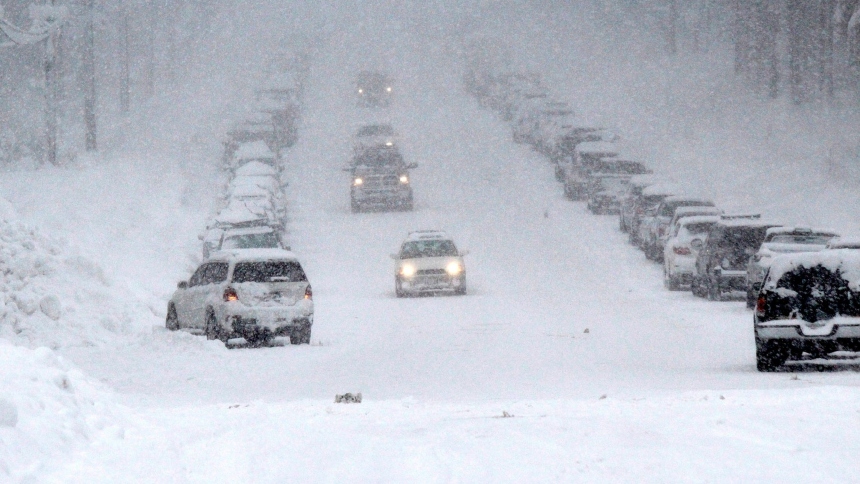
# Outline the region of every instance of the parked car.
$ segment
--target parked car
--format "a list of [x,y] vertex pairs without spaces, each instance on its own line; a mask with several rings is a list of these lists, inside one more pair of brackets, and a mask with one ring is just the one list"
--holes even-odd
[[754,308],[757,295],[756,284],[760,285],[774,257],[781,254],[807,252],[817,252],[825,249],[830,241],[839,235],[829,230],[814,229],[802,227],[776,227],[768,230],[761,246],[756,253],[750,260],[747,267],[747,308]]
[[664,274],[664,284],[667,289],[675,291],[690,284],[695,273],[695,266],[697,257],[711,228],[720,220],[720,216],[710,215],[692,215],[678,219],[671,227],[669,237],[664,248],[663,264]]
[[574,156],[562,167],[564,192],[565,196],[571,200],[584,200],[587,194],[588,180],[589,174],[597,163],[605,159],[618,157],[619,149],[614,143],[601,141],[579,143],[576,147]]
[[393,97],[393,86],[392,79],[385,73],[374,71],[360,71],[356,79],[356,90],[358,98],[358,105],[364,107],[388,107]]
[[446,292],[461,295],[466,294],[466,270],[463,259],[468,252],[458,250],[452,239],[442,231],[416,231],[411,233],[402,244],[399,253],[390,255],[395,262],[395,290],[397,297],[430,293],[442,293]]
[[652,172],[641,162],[617,159],[606,159],[597,163],[588,175],[587,188],[587,208],[594,214],[619,213],[621,202],[621,198],[625,192],[629,180],[635,175],[648,174]]
[[231,229],[223,231],[217,250],[259,249],[263,248],[282,249],[289,250],[289,247],[285,246],[282,240],[280,230],[276,228],[265,226],[254,227]]
[[698,254],[696,262],[696,272],[691,283],[691,289],[694,295],[720,301],[727,295],[746,294],[747,286],[747,263],[760,247],[768,229],[781,225],[763,221],[758,218],[733,218],[724,216],[709,232],[704,245]]
[[358,212],[369,208],[396,209],[409,211],[413,209],[413,192],[408,171],[417,167],[416,163],[406,164],[396,147],[379,147],[366,150],[359,156],[354,157],[352,165],[343,169],[351,174],[351,186],[350,195],[352,212]]
[[635,229],[629,233],[631,243],[639,247],[644,250],[645,244],[649,241],[650,233],[650,225],[653,218],[657,216],[657,211],[662,201],[666,198],[679,195],[683,193],[683,189],[674,183],[667,183],[656,183],[643,189],[642,194],[640,198],[635,212],[631,224]]
[[644,189],[649,186],[664,181],[660,178],[654,175],[636,175],[632,176],[626,185],[625,190],[621,197],[621,205],[619,213],[619,229],[624,233],[630,233],[632,230],[632,224],[634,215],[640,206],[642,194]]
[[614,142],[618,137],[609,131],[602,128],[590,127],[573,127],[562,132],[552,139],[546,153],[553,165],[556,180],[560,182],[564,182],[564,167],[566,163],[572,163],[576,146],[584,142],[604,141],[609,142]]
[[641,241],[642,248],[648,259],[661,262],[664,247],[671,223],[675,215],[676,210],[683,207],[715,207],[713,201],[699,197],[687,196],[669,196],[662,200],[655,210],[655,215],[649,219],[646,228],[645,239]]
[[216,339],[226,342],[229,338],[242,337],[252,343],[264,342],[275,336],[288,335],[292,344],[309,344],[314,312],[311,287],[301,265],[293,253],[279,249],[227,250],[215,253],[200,265],[188,281],[181,281],[168,303],[166,325],[169,330],[188,329],[202,332],[209,339]]
[[824,357],[836,351],[860,351],[860,293],[857,288],[860,281],[860,252],[850,249],[785,254],[774,257],[763,283],[757,292],[754,322],[757,370],[762,371],[774,371],[788,360],[800,360],[805,352],[814,358]]
[[852,237],[839,237],[830,240],[826,245],[826,249],[860,249],[860,238]]

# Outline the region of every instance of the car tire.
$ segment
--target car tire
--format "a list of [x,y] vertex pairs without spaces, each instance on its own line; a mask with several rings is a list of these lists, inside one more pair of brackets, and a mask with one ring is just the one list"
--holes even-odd
[[673,276],[666,268],[664,264],[664,284],[666,288],[671,291],[678,291],[680,288],[680,283],[677,277]]
[[570,186],[566,183],[565,182],[563,186],[564,188],[564,195],[567,199],[572,201],[573,199],[573,195],[571,191]]
[[165,324],[166,329],[170,331],[175,331],[180,329],[179,321],[175,307],[173,304],[169,304]]
[[226,342],[227,339],[218,323],[213,311],[208,311],[204,331],[207,340],[220,340]]
[[361,212],[361,208],[360,204],[359,204],[353,200],[351,200],[351,212],[353,213],[357,213]]
[[756,364],[758,372],[770,372],[774,371],[783,365],[787,360],[791,352],[789,348],[784,343],[776,341],[764,341],[756,340]]
[[564,177],[564,173],[560,166],[556,164],[554,172],[556,181],[561,182],[563,182]]
[[754,309],[756,305],[757,299],[757,295],[752,292],[751,288],[747,290],[746,299],[746,305],[747,309]]
[[694,296],[699,297],[705,297],[706,293],[702,289],[701,280],[697,275],[693,275],[691,282],[691,292]]
[[305,321],[299,329],[293,331],[290,335],[290,341],[291,345],[310,344],[311,336],[311,326],[310,322]]
[[402,284],[400,280],[396,278],[395,281],[395,293],[397,298],[402,298],[406,296],[406,294],[403,290],[402,288]]
[[627,232],[627,229],[624,222],[624,218],[623,217],[619,215],[619,228],[620,232],[625,233]]
[[708,278],[707,291],[707,295],[709,300],[714,301],[722,301],[722,294],[719,279],[713,280],[712,278]]
[[463,279],[460,286],[455,289],[455,295],[465,295],[467,292],[467,287],[465,279]]

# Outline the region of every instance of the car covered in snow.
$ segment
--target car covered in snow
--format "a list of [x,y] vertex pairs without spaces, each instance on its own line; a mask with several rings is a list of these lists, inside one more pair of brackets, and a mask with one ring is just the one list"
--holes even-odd
[[230,250],[214,253],[197,268],[189,280],[180,282],[168,303],[166,326],[169,330],[185,329],[204,333],[208,339],[226,340],[237,337],[243,337],[249,342],[264,342],[276,336],[288,336],[292,344],[309,344],[314,312],[311,287],[301,265],[293,253],[282,249],[255,249],[251,250]]
[[587,194],[589,174],[600,161],[610,158],[616,158],[619,154],[619,147],[612,142],[598,141],[592,142],[582,142],[576,146],[574,156],[562,165],[564,195],[571,200],[584,200]]
[[388,75],[382,72],[374,71],[362,71],[358,73],[356,80],[356,91],[359,106],[366,107],[388,107],[392,101],[393,95],[393,81]]
[[677,195],[667,197],[660,202],[655,211],[655,215],[648,220],[647,229],[647,233],[644,233],[645,238],[640,242],[643,250],[647,258],[651,260],[661,261],[663,254],[663,250],[671,223],[677,210],[684,207],[715,207],[714,202],[708,199],[692,196]]
[[352,164],[343,169],[351,174],[351,187],[350,191],[351,209],[354,213],[369,209],[392,209],[409,211],[413,209],[413,193],[409,171],[417,167],[415,163],[407,164],[396,147],[387,147],[383,146],[366,150],[353,158]]
[[824,250],[829,242],[839,235],[833,231],[803,227],[776,227],[768,230],[761,246],[756,253],[750,260],[747,266],[747,307],[751,309],[754,307],[757,293],[771,262],[775,256],[788,253],[813,252]]
[[749,260],[760,247],[768,230],[782,225],[761,220],[759,216],[722,216],[720,221],[712,227],[696,260],[696,271],[691,282],[691,289],[694,295],[720,301],[727,296],[732,297],[738,294],[746,295],[747,287],[747,267]]
[[391,255],[395,262],[395,292],[397,297],[433,293],[450,293],[461,295],[466,294],[466,270],[463,259],[467,252],[458,250],[452,239],[442,231],[416,231],[410,233],[402,244],[399,252]]
[[615,214],[619,212],[622,198],[626,191],[627,184],[633,176],[652,173],[642,162],[618,159],[606,159],[596,163],[588,175],[587,186],[587,209],[596,214]]
[[695,270],[696,258],[712,226],[720,220],[720,216],[712,215],[692,215],[677,219],[670,229],[669,237],[664,247],[663,266],[664,272],[664,286],[670,290],[678,290],[682,287],[691,283]]
[[853,249],[855,250],[860,249],[860,238],[856,237],[838,237],[830,240],[826,245],[826,249]]
[[281,237],[281,233],[279,228],[266,226],[252,227],[230,229],[223,231],[221,239],[216,250],[230,250],[253,249],[268,248],[290,250],[284,244]]
[[775,371],[788,360],[800,360],[806,352],[813,358],[825,357],[837,351],[860,351],[860,252],[848,249],[778,255],[774,257],[761,288],[757,293],[754,320],[757,370],[762,371]]
[[683,193],[683,189],[679,186],[673,183],[667,182],[663,182],[650,185],[643,189],[633,216],[632,224],[636,228],[629,233],[631,242],[637,246],[644,250],[650,238],[651,228],[653,221],[658,215],[658,209],[663,201],[669,197],[677,196]]
[[634,231],[633,223],[635,214],[641,210],[642,197],[644,189],[652,185],[666,181],[655,175],[650,174],[646,175],[635,175],[630,178],[625,186],[625,190],[621,197],[621,204],[619,212],[619,229],[624,233],[630,233]]

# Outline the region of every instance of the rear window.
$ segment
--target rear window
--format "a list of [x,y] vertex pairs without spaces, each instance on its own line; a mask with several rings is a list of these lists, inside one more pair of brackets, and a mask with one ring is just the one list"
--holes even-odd
[[686,229],[689,233],[694,234],[703,234],[708,232],[714,223],[708,223],[695,223],[686,225]]
[[235,235],[226,237],[222,244],[222,249],[240,249],[263,248],[280,248],[280,244],[278,236],[273,232],[267,233]]
[[818,235],[806,234],[802,235],[794,234],[782,234],[778,235],[775,235],[768,241],[772,243],[789,244],[801,244],[824,245],[834,237],[829,235]]
[[256,282],[264,283],[267,282],[303,282],[307,281],[306,275],[298,262],[294,261],[257,261],[253,262],[243,262],[237,263],[234,269],[232,281],[235,283]]

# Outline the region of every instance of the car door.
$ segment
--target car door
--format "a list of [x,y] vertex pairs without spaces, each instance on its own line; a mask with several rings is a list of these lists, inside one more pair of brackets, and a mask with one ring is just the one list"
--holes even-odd
[[188,281],[187,287],[179,292],[174,302],[177,313],[179,319],[180,327],[195,327],[194,318],[194,293],[198,290],[203,279],[203,272],[207,264],[201,264]]

